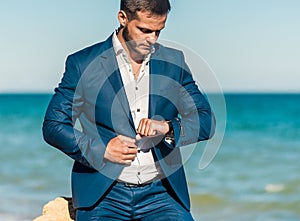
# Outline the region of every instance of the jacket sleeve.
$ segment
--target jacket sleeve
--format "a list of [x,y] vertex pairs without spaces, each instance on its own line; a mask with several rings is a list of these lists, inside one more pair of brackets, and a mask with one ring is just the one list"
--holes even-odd
[[[107,144],[94,137],[89,136],[81,131],[74,128],[75,123],[77,118],[80,116],[81,112],[80,106],[83,102],[82,95],[76,92],[80,80],[81,72],[79,68],[74,61],[76,59],[72,56],[67,57],[65,72],[61,81],[61,82],[55,90],[55,92],[48,106],[44,119],[42,130],[44,139],[47,143],[63,152],[76,161],[77,161],[86,166],[100,169],[103,165],[103,159],[105,148]],[[91,166],[90,161],[94,164]]]
[[191,72],[189,68],[184,59],[183,53],[181,55],[181,76],[180,83],[179,96],[177,107],[179,112],[178,117],[172,119],[174,134],[175,146],[182,146],[201,141],[209,139],[214,135],[216,123],[215,117],[208,101],[208,100],[203,92],[202,93],[193,79]]

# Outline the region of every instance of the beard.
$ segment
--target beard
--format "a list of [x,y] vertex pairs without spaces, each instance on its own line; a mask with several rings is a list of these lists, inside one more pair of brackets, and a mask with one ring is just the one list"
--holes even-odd
[[128,26],[125,26],[123,30],[123,34],[122,32],[123,37],[126,42],[127,43],[128,43],[132,40],[131,39],[128,29]]
[[[125,39],[126,45],[129,51],[134,53],[136,56],[140,57],[144,57],[151,51],[149,51],[146,53],[139,50],[139,42],[133,40],[133,39],[130,34],[128,30],[128,26],[125,26],[122,33],[122,34],[124,41]],[[142,40],[140,40],[140,44],[142,44]]]

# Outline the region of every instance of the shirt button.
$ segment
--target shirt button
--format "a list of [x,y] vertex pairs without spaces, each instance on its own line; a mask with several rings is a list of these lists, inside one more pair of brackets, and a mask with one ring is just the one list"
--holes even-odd
[[137,109],[137,112],[140,112],[140,109]]
[[138,90],[138,87],[137,87],[134,89]]
[[138,172],[137,175],[140,175],[140,172]]

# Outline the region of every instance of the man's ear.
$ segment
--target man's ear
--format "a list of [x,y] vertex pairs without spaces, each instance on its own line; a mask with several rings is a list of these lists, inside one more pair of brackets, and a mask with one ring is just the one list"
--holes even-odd
[[120,25],[124,27],[126,26],[128,22],[128,18],[126,13],[124,12],[126,11],[120,10],[118,13],[118,18]]

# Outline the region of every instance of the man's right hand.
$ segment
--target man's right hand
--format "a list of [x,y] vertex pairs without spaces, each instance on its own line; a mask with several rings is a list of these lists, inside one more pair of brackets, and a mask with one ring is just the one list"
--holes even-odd
[[136,140],[125,136],[120,135],[110,140],[108,144],[103,158],[114,163],[116,163],[130,165],[135,158],[137,154],[137,151]]

